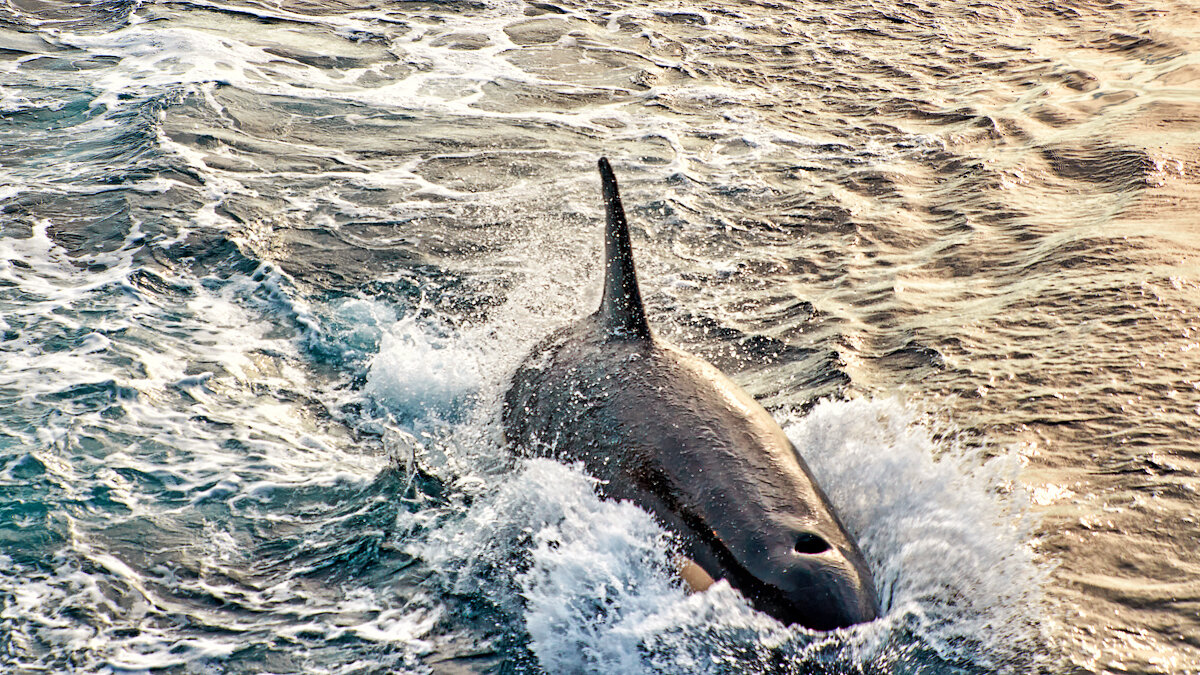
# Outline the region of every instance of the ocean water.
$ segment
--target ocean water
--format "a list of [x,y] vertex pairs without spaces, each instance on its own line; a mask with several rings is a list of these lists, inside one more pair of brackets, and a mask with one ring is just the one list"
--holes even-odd
[[[0,669],[7,673],[1200,673],[1200,5],[1184,2],[751,1],[694,3],[310,0],[8,1],[0,4]],[[672,537],[641,509],[598,499],[580,467],[520,458],[503,446],[497,419],[505,381],[534,340],[593,309],[600,295],[601,205],[595,159],[610,156],[620,177],[651,322],[658,333],[719,365],[779,418],[863,547],[885,608],[881,620],[829,634],[784,626],[755,611],[728,585],[689,595],[671,571]]]

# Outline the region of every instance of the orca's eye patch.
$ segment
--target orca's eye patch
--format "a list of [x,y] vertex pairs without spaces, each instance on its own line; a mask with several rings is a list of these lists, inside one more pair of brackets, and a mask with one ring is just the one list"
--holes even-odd
[[797,553],[804,554],[817,554],[825,552],[831,548],[830,544],[823,538],[813,533],[806,532],[798,534],[794,548]]

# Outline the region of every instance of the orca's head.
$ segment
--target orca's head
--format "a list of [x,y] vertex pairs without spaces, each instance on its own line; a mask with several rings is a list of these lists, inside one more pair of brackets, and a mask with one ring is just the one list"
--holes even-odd
[[[832,630],[870,621],[879,617],[879,605],[872,576],[858,548],[835,520],[833,529],[791,518],[786,514],[765,514],[763,519],[740,519],[749,509],[741,508],[721,519],[718,527],[689,537],[686,548],[694,563],[712,579],[724,578],[747,598],[753,606],[786,624],[798,624],[814,630]],[[704,588],[709,580],[692,567],[691,578],[684,577],[695,588]]]
[[[660,499],[653,509],[681,535],[685,554],[712,579],[725,579],[757,608],[788,624],[798,624],[816,630],[831,630],[877,619],[880,611],[873,578],[863,555],[796,449],[777,423],[745,392],[707,365],[697,368],[708,382],[691,389],[689,424],[671,427],[657,437],[656,471],[638,474],[652,478],[645,487]],[[679,420],[679,412],[672,411],[667,418]],[[694,575],[700,570],[684,565]]]

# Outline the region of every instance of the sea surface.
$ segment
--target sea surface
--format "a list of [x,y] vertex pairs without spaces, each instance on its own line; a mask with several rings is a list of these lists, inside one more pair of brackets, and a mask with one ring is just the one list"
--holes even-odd
[[[0,671],[7,673],[550,673],[1161,673],[1200,674],[1200,4],[1175,0],[715,0],[710,2],[295,0],[3,0],[0,4]],[[879,621],[826,634],[785,626],[755,611],[728,585],[689,595],[672,572],[673,538],[639,508],[600,500],[580,467],[517,458],[496,423],[505,382],[528,348],[549,331],[591,311],[600,298],[601,204],[595,161],[609,156],[620,178],[652,326],[662,336],[716,363],[779,418],[863,547],[885,608]]]

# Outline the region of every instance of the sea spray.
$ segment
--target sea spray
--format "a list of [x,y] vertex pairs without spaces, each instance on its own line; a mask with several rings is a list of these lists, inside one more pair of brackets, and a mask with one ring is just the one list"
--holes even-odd
[[914,413],[896,401],[825,401],[787,427],[852,531],[858,535],[883,592],[886,614],[876,622],[826,634],[785,626],[753,609],[725,582],[704,593],[687,594],[670,564],[678,544],[648,514],[628,503],[600,499],[581,470],[544,459],[523,461],[512,473],[489,477],[460,515],[445,520],[408,549],[424,558],[456,594],[481,596],[505,615],[522,618],[530,648],[549,672],[743,672],[749,664],[763,672],[798,673],[810,668],[920,673],[947,667],[953,672],[1028,672],[1036,670],[1042,570],[1029,552],[1021,493],[995,489],[1012,474],[1008,457],[984,461],[958,455],[917,423]]

